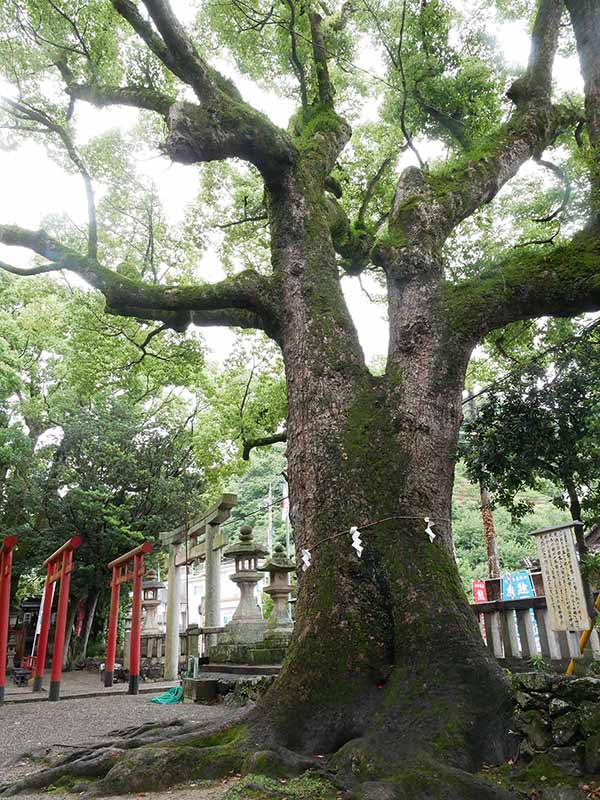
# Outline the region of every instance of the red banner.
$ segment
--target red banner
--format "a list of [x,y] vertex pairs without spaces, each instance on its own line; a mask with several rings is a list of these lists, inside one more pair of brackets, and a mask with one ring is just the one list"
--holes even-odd
[[487,589],[485,580],[473,580],[472,583],[472,591],[475,604],[476,603],[481,603],[488,602]]

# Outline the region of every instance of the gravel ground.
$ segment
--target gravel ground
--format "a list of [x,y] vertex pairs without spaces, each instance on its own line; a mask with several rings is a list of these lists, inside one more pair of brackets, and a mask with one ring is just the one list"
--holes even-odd
[[[150,703],[150,695],[124,695],[65,700],[56,703],[42,702],[4,705],[0,709],[0,784],[11,782],[40,768],[27,760],[15,764],[15,758],[21,754],[46,748],[93,743],[108,737],[111,731],[149,722],[169,721],[182,718],[212,723],[226,722],[239,714],[239,709],[223,705],[204,705],[189,703],[166,706]],[[154,800],[218,800],[227,789],[229,784],[219,784],[208,788],[189,786],[157,793],[127,795],[131,798],[149,797]],[[48,795],[19,795],[32,800],[48,800]]]
[[150,695],[116,696],[61,700],[57,703],[43,702],[3,705],[0,709],[0,765],[20,754],[55,745],[78,745],[103,739],[111,731],[153,721],[169,721],[182,718],[210,722],[226,721],[240,711],[227,705],[206,705],[187,703],[172,705],[160,705],[149,702]]

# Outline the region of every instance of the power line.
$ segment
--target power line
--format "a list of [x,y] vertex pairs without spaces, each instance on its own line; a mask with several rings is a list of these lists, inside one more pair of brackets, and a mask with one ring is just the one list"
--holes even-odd
[[290,499],[286,496],[278,499],[255,510],[247,513],[241,516],[234,519],[231,519],[222,524],[221,527],[224,527],[231,524],[236,524],[242,522],[243,520],[256,515],[265,511],[275,506],[280,504],[283,500]]
[[[512,376],[523,373],[527,368],[545,356],[553,352],[562,350],[568,342],[584,340],[594,329],[600,326],[600,317],[591,323],[578,333],[570,336],[556,344],[546,348],[520,364],[500,378],[492,382],[477,392],[471,394],[461,402],[463,406],[485,393],[506,383]],[[489,358],[485,363],[490,360]]]

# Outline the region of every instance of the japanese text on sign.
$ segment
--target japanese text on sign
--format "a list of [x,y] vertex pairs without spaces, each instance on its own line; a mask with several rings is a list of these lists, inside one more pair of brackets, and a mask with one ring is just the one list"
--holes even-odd
[[532,580],[528,572],[524,571],[520,571],[507,574],[502,577],[502,600],[513,600],[530,598],[535,596]]
[[551,626],[553,630],[573,631],[586,629],[590,621],[576,552],[573,532],[570,525],[556,529],[548,529],[534,532],[536,539]]
[[488,601],[487,591],[486,584],[485,580],[472,580],[472,590],[475,603],[483,603]]

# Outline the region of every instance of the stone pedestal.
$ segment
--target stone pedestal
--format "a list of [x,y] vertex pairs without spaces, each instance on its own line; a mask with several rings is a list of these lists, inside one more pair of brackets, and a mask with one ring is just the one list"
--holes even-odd
[[123,664],[124,669],[129,670],[130,666],[131,637],[131,625],[132,621],[131,614],[130,612],[125,616],[124,633]]
[[293,588],[289,581],[289,575],[295,568],[295,564],[287,558],[283,546],[279,545],[275,548],[272,557],[263,565],[262,570],[270,575],[269,585],[263,591],[273,599],[274,606],[267,623],[261,656],[264,660],[260,663],[280,664],[285,655],[293,630],[293,623],[289,609],[289,598]]
[[211,703],[216,701],[218,696],[218,681],[214,679],[200,678],[190,678],[186,677],[184,680],[184,698],[196,703]]
[[251,526],[242,526],[239,540],[225,548],[224,557],[235,558],[236,570],[231,579],[240,588],[240,600],[232,619],[223,632],[215,635],[218,643],[208,647],[208,654],[212,662],[249,663],[261,663],[253,661],[253,652],[263,643],[266,626],[262,613],[255,596],[255,589],[262,576],[262,572],[258,565],[258,559],[267,554],[267,549],[254,541]]
[[157,579],[157,573],[152,569],[148,571],[145,579],[142,584],[142,607],[145,613],[144,620],[142,626],[142,636],[156,636],[164,633],[162,626],[158,624],[157,612],[160,604],[159,591],[165,587],[165,584]]
[[187,627],[186,631],[187,649],[186,648],[187,660],[191,657],[198,658],[200,654],[199,646],[200,638],[200,627],[196,624],[192,624]]
[[286,557],[284,548],[279,544],[275,549],[273,555],[262,568],[262,571],[267,572],[271,578],[269,584],[263,591],[273,599],[274,605],[273,610],[267,624],[269,632],[290,636],[293,626],[293,622],[289,610],[289,598],[293,588],[289,581],[289,574],[295,569],[295,565]]

